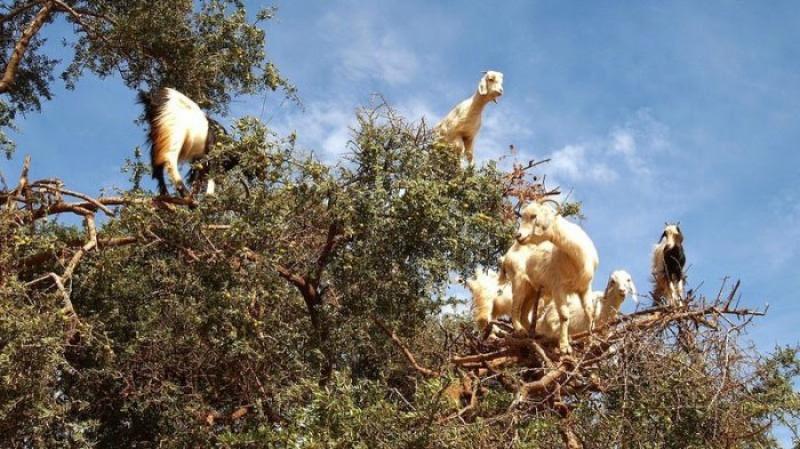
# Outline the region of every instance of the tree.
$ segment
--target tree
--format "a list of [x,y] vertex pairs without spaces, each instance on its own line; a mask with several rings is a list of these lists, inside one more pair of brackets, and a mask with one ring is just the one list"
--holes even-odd
[[[4,94],[0,103],[0,130],[11,125],[16,114],[40,110],[41,102],[52,98],[51,85],[59,62],[45,53],[48,43],[43,34],[47,26],[58,20],[64,20],[73,25],[77,33],[73,39],[65,43],[74,53],[59,76],[69,88],[74,88],[77,80],[87,71],[101,77],[118,75],[129,88],[148,89],[164,86],[174,87],[188,95],[201,105],[214,111],[224,112],[232,96],[282,88],[290,95],[294,96],[294,90],[269,61],[264,50],[265,34],[258,24],[273,17],[274,9],[259,10],[251,22],[243,3],[237,0],[215,0],[201,1],[196,12],[193,0],[15,0],[3,5],[4,13],[0,18],[0,94]],[[2,136],[1,143],[9,155],[12,142]]]
[[[444,313],[460,301],[447,291],[455,279],[470,276],[478,266],[492,266],[510,244],[516,210],[523,201],[552,194],[534,173],[546,166],[532,161],[504,174],[494,163],[466,168],[423,124],[410,123],[381,101],[361,110],[344,160],[329,165],[294,147],[294,136],[278,137],[257,119],[241,118],[208,157],[223,160],[235,152],[241,164],[229,172],[212,174],[223,183],[217,196],[195,199],[155,197],[137,183],[147,168],[136,156],[129,164],[132,187],[116,196],[92,197],[72,190],[56,179],[28,179],[29,158],[16,183],[0,190],[0,446],[12,448],[155,447],[294,448],[347,447],[408,448],[545,447],[748,448],[779,447],[770,433],[778,422],[796,432],[799,397],[793,386],[798,374],[797,348],[780,348],[770,356],[740,345],[738,336],[758,313],[736,308],[736,290],[709,300],[694,297],[686,308],[649,308],[618,319],[600,337],[576,337],[576,358],[561,358],[544,341],[510,336],[494,343],[482,340],[463,313]],[[116,15],[106,36],[133,31],[144,3],[101,3]],[[223,105],[226,96],[245,88],[230,77],[208,78],[207,101]],[[143,86],[157,85],[173,74],[143,53],[150,66],[133,64]],[[76,57],[93,71],[114,57],[109,48],[92,42]],[[164,39],[182,46],[176,61],[190,60],[204,39],[173,30]],[[31,20],[47,1],[23,8],[13,20]],[[79,13],[95,4],[64,3]],[[47,67],[35,67],[21,63],[46,80]],[[194,24],[212,19],[180,13]],[[55,1],[51,14],[71,14]],[[66,215],[79,217],[79,226],[58,219]],[[564,213],[580,213],[578,205],[568,205]]]

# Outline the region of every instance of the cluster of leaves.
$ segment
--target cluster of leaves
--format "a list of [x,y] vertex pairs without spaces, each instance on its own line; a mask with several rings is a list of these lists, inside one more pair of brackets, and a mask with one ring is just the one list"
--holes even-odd
[[[293,139],[276,139],[258,120],[242,119],[211,159],[240,155],[241,164],[231,172],[213,174],[224,182],[218,196],[203,198],[194,209],[152,201],[148,193],[135,188],[119,201],[127,204],[99,230],[99,247],[85,255],[67,288],[79,322],[78,328],[61,310],[64,300],[41,274],[58,270],[82,240],[81,229],[30,219],[40,209],[12,207],[9,195],[0,223],[4,245],[0,249],[0,443],[5,447],[116,447],[122,442],[132,447],[414,447],[546,447],[562,445],[564,417],[543,403],[519,402],[502,381],[503,372],[472,381],[472,395],[481,399],[465,414],[464,375],[448,364],[452,355],[468,352],[473,331],[464,317],[441,314],[452,301],[446,292],[456,272],[465,277],[478,265],[490,265],[509,243],[513,223],[505,219],[507,176],[492,166],[465,168],[422,127],[410,125],[385,106],[360,112],[347,160],[333,167],[295,149]],[[695,347],[689,352],[666,332],[637,334],[595,373],[600,388],[571,395],[571,426],[587,448],[632,444],[642,447],[778,447],[770,435],[772,421],[792,424],[799,407],[792,383],[799,372],[795,349],[762,360],[735,346],[736,333],[691,330]],[[437,367],[436,375],[420,376],[383,331],[390,327],[425,366]]]
[[[12,126],[16,114],[40,110],[42,101],[52,98],[52,85],[57,67],[64,68],[59,75],[68,88],[74,88],[77,81],[87,71],[99,77],[119,75],[129,88],[145,90],[163,86],[174,87],[187,94],[202,106],[223,113],[232,96],[281,89],[294,97],[294,89],[278,72],[265,53],[266,34],[258,24],[273,17],[274,9],[262,9],[253,17],[249,17],[243,2],[236,0],[51,0],[43,1],[15,0],[0,6],[0,93],[6,94],[0,99],[0,150],[10,155],[13,144],[2,131]],[[74,52],[69,62],[56,60],[48,46],[45,29],[60,19],[72,24],[77,34],[63,43]]]
[[[453,273],[469,273],[479,264],[489,264],[507,243],[511,224],[497,217],[503,205],[501,173],[492,167],[461,170],[454,154],[436,144],[428,131],[409,125],[384,106],[361,114],[347,163],[331,167],[297,151],[290,140],[275,140],[257,120],[242,120],[232,132],[231,141],[214,157],[225,157],[228,150],[242,156],[239,167],[225,175],[220,196],[203,199],[196,208],[152,206],[143,192],[131,192],[130,203],[100,231],[100,241],[133,236],[135,244],[98,250],[86,256],[71,282],[70,295],[81,324],[79,340],[65,344],[67,325],[59,319],[60,298],[47,282],[27,285],[43,272],[59,270],[56,261],[66,242],[80,241],[79,230],[49,226],[19,226],[12,218],[5,223],[18,245],[4,247],[3,305],[15,319],[8,326],[24,326],[26,335],[50,338],[38,341],[50,358],[50,365],[40,364],[20,345],[28,344],[11,329],[0,330],[10,344],[2,347],[13,363],[4,365],[11,380],[37,369],[36,388],[26,385],[4,396],[14,406],[1,418],[7,441],[13,448],[37,436],[68,446],[79,441],[77,430],[100,447],[113,447],[121,440],[181,447],[214,443],[224,434],[246,435],[285,427],[296,405],[282,400],[286,391],[347,376],[358,381],[380,382],[394,349],[372,320],[379,316],[410,337],[436,319],[448,300],[446,289]],[[54,257],[32,267],[24,262],[45,251]]]
[[[465,372],[450,363],[455,354],[474,353],[476,337],[465,315],[443,313],[458,302],[447,293],[455,277],[467,278],[477,266],[492,266],[508,246],[518,203],[552,193],[528,173],[537,163],[515,165],[511,173],[501,173],[494,164],[466,168],[422,126],[410,124],[385,105],[360,112],[347,158],[334,166],[296,149],[293,138],[279,139],[257,120],[243,118],[211,154],[212,163],[238,158],[237,169],[211,175],[224,182],[217,196],[190,202],[180,199],[155,199],[139,184],[148,169],[136,155],[129,163],[133,187],[120,197],[88,198],[51,181],[30,183],[24,175],[17,188],[0,190],[0,446],[11,448],[185,448],[190,447],[265,448],[377,447],[391,448],[572,447],[643,447],[648,448],[779,447],[770,434],[776,422],[796,431],[800,403],[793,385],[800,371],[795,348],[786,348],[767,358],[737,346],[739,328],[698,326],[650,332],[632,333],[622,345],[582,380],[593,389],[560,392],[568,403],[515,397],[512,377],[542,367],[516,366],[503,373],[481,366]],[[224,111],[232,95],[279,89],[294,93],[264,54],[264,33],[256,23],[271,18],[270,8],[249,19],[240,0],[14,0],[0,5],[0,150],[10,155],[13,144],[2,133],[19,113],[38,110],[42,101],[50,98],[57,62],[49,56],[41,30],[60,19],[72,23],[76,34],[68,43],[75,53],[60,76],[70,88],[87,71],[102,77],[118,74],[131,89],[176,86],[209,110]],[[84,229],[51,218],[65,213],[82,215]],[[116,213],[96,229],[95,215],[117,206]],[[579,203],[565,205],[564,215],[580,215]]]

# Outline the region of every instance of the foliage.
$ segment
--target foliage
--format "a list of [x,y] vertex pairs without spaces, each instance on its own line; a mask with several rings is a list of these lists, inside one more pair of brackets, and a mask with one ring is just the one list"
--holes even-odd
[[[68,88],[75,88],[77,80],[87,71],[102,78],[119,75],[127,87],[144,90],[164,86],[174,87],[187,94],[202,106],[223,113],[232,96],[279,89],[294,97],[294,89],[279,73],[267,57],[264,47],[266,36],[259,23],[274,17],[274,10],[268,7],[249,18],[243,2],[236,0],[54,0],[42,1],[13,0],[2,5],[4,15],[0,19],[0,90],[5,96],[0,102],[0,130],[11,125],[16,114],[40,110],[42,100],[51,100],[56,68],[64,68],[59,75]],[[72,58],[62,64],[54,56],[44,32],[47,27],[62,19],[75,27],[76,35],[63,43],[72,50]],[[6,135],[0,133],[0,149],[9,152],[11,147]]]
[[[516,345],[513,359],[477,336],[450,288],[480,266],[493,266],[509,245],[519,203],[551,194],[531,172],[540,163],[517,164],[506,174],[493,163],[467,168],[423,126],[407,122],[388,106],[378,103],[359,112],[346,158],[330,165],[294,147],[295,137],[279,138],[257,119],[242,118],[209,155],[213,163],[238,158],[236,169],[211,175],[222,183],[216,197],[156,198],[140,184],[147,170],[137,149],[125,165],[132,187],[116,196],[94,198],[72,191],[55,179],[29,180],[27,160],[17,183],[0,189],[0,446],[11,448],[354,448],[630,447],[653,448],[776,448],[772,432],[776,423],[796,432],[800,402],[794,384],[800,371],[797,348],[780,348],[770,356],[739,345],[748,321],[724,321],[727,306],[697,300],[684,310],[654,309],[620,319],[615,332],[597,340],[576,339],[576,352],[596,358],[543,360],[532,339],[503,340]],[[62,17],[75,25],[74,56],[61,76],[70,87],[86,70],[103,77],[117,73],[131,89],[173,84],[212,109],[223,110],[232,95],[281,88],[292,91],[263,54],[264,33],[249,20],[240,1],[41,0],[9,2],[1,19],[2,67],[13,67],[11,50],[39,16],[41,28]],[[0,101],[0,127],[9,125],[17,113],[35,110],[49,97],[56,63],[44,52],[45,40],[35,31]],[[559,369],[563,375],[532,394],[537,381]],[[563,206],[562,214],[581,216],[578,202]],[[58,218],[78,216],[80,225]]]
[[[94,201],[119,208],[96,234],[97,247],[82,254],[73,276],[64,273],[91,232],[42,219],[60,212],[101,211],[88,202],[66,203],[48,182],[23,182],[29,187],[3,193],[1,288],[0,353],[0,428],[3,447],[115,447],[123,440],[133,447],[499,447],[561,446],[565,422],[586,448],[634,444],[638,447],[779,447],[769,434],[773,421],[795,426],[799,400],[792,384],[798,373],[797,350],[789,347],[767,358],[735,345],[740,328],[672,325],[626,333],[585,381],[587,385],[555,402],[509,393],[509,378],[532,370],[523,364],[494,372],[455,368],[450,359],[482,345],[463,316],[442,315],[451,302],[447,290],[455,273],[466,277],[478,265],[491,265],[507,246],[514,222],[506,219],[512,206],[504,196],[510,178],[492,166],[460,168],[454,155],[423,128],[407,123],[388,107],[381,105],[361,111],[346,161],[331,167],[294,148],[294,138],[279,139],[255,119],[239,120],[229,139],[213,150],[212,159],[240,154],[241,164],[231,172],[214,174],[224,181],[219,194],[186,207],[177,199],[154,200],[142,189]],[[420,375],[397,347],[403,341],[420,364],[433,367],[432,375]],[[28,198],[17,208],[14,195]],[[383,332],[392,328],[396,342]],[[61,278],[63,290],[52,282]]]

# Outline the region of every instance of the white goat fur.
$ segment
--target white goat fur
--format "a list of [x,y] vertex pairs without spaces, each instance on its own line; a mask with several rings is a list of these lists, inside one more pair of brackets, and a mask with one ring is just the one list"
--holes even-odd
[[443,142],[455,148],[458,153],[459,157],[463,156],[471,163],[473,159],[473,145],[481,125],[482,112],[487,103],[494,101],[503,94],[503,73],[495,71],[489,71],[484,74],[474,95],[464,100],[457,105],[437,124],[435,128]]
[[[207,153],[213,140],[209,141],[209,119],[196,103],[176,89],[166,88],[158,91],[150,98],[141,95],[140,100],[145,106],[146,118],[150,126],[151,160],[154,178],[158,179],[161,193],[165,194],[166,187],[163,181],[163,170],[165,169],[176,187],[182,194],[186,194],[183,179],[178,169],[179,162],[198,160]],[[207,194],[213,194],[215,185],[212,179],[208,179]]]
[[[467,280],[467,284],[473,296],[473,318],[480,330],[485,331],[492,321],[502,316],[510,316],[512,301],[512,291],[509,283],[501,285],[499,281],[499,275],[490,269],[487,273],[477,271],[475,278]],[[630,295],[636,302],[636,288],[629,273],[622,270],[611,273],[605,291],[594,291],[591,295],[592,306],[594,310],[594,324],[598,326],[604,325],[615,318],[626,296]],[[541,299],[543,305],[538,314],[536,330],[537,334],[547,339],[558,340],[561,322],[555,304],[550,298],[544,295]],[[589,331],[590,322],[577,295],[570,294],[567,306],[570,316],[568,331],[570,336]]]
[[566,220],[552,208],[538,202],[532,202],[522,210],[520,226],[515,242],[504,257],[501,273],[501,284],[506,278],[512,285],[512,324],[516,332],[527,332],[530,326],[528,316],[539,296],[551,297],[561,320],[560,329],[559,348],[562,353],[571,353],[568,333],[570,317],[567,295],[577,294],[591,325],[594,314],[591,308],[591,283],[599,262],[597,251],[592,241],[581,227]]
[[[586,315],[579,297],[573,294],[568,295],[567,307],[570,317],[568,331],[569,335],[572,336],[589,331],[592,325],[598,327],[608,323],[617,316],[626,296],[631,296],[636,302],[636,288],[631,277],[627,272],[621,270],[611,273],[605,291],[594,291],[591,295],[591,305],[594,310],[593,321]],[[547,301],[537,320],[536,333],[546,339],[558,340],[560,336],[560,318],[553,301]]]
[[492,270],[485,272],[477,270],[475,277],[467,280],[467,285],[473,297],[473,306],[472,311],[474,320],[481,331],[486,331],[491,322],[502,316],[510,316],[512,301],[511,283],[506,283],[501,286],[499,282],[499,274]]

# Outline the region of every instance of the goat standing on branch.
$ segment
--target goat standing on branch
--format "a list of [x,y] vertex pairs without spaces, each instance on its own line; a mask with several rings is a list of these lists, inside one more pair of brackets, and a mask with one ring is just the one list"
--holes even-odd
[[[490,269],[487,273],[477,272],[475,277],[468,280],[467,284],[473,296],[473,318],[480,330],[494,336],[494,327],[490,328],[491,322],[502,316],[510,316],[512,305],[512,290],[509,284],[500,284],[498,274]],[[605,291],[592,291],[590,308],[594,310],[594,326],[602,326],[616,318],[626,297],[630,296],[637,302],[636,289],[630,274],[622,269],[614,272],[610,275]],[[543,297],[541,300],[544,306],[537,316],[537,335],[550,340],[559,340],[560,318],[554,303],[550,298]],[[568,306],[570,318],[568,331],[570,336],[588,332],[590,319],[585,313],[579,297],[573,294],[568,296]]]
[[[139,92],[139,101],[144,107],[146,120],[150,127],[148,138],[151,148],[151,165],[153,178],[158,181],[160,195],[167,195],[167,189],[164,177],[165,168],[177,190],[184,196],[189,195],[178,169],[179,163],[186,161],[193,162],[208,154],[221,134],[225,134],[224,127],[206,115],[194,101],[176,90],[169,88],[163,88],[149,94]],[[204,177],[208,170],[207,163],[199,173],[194,169],[190,170],[189,177],[190,185],[198,179]],[[215,183],[212,179],[208,179],[207,194],[214,194]]]
[[529,331],[528,318],[531,309],[535,316],[541,294],[552,298],[560,319],[559,350],[563,353],[571,353],[568,330],[570,317],[567,297],[571,294],[577,294],[592,328],[594,313],[591,306],[591,282],[599,262],[599,256],[591,239],[581,227],[566,220],[554,209],[540,202],[532,202],[522,210],[519,230],[516,235],[516,242],[504,257],[500,282],[510,281],[512,286],[512,324],[516,333]]
[[[636,289],[630,274],[623,270],[613,271],[610,276],[605,291],[592,291],[590,309],[594,309],[594,316],[592,320],[586,315],[579,297],[575,295],[569,295],[567,305],[570,317],[569,326],[569,336],[573,336],[590,331],[590,321],[595,326],[600,327],[610,322],[616,318],[623,302],[628,295],[637,303]],[[555,340],[559,339],[560,323],[560,318],[553,302],[544,300],[546,305],[537,318],[537,334],[547,339]]]
[[685,273],[684,269],[686,261],[683,245],[684,237],[678,224],[666,224],[659,242],[654,248],[652,262],[652,274],[654,285],[654,297],[657,302],[665,298],[669,306],[681,305],[684,292]]
[[435,129],[443,142],[454,147],[458,153],[459,157],[465,157],[469,163],[473,163],[473,145],[481,125],[482,112],[487,103],[491,101],[497,102],[497,98],[503,95],[503,73],[495,71],[486,71],[481,79],[476,93],[458,104],[436,125]]

